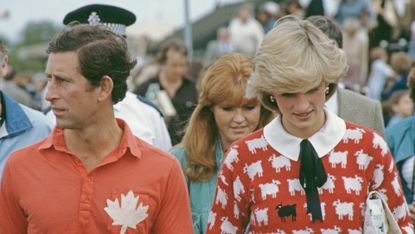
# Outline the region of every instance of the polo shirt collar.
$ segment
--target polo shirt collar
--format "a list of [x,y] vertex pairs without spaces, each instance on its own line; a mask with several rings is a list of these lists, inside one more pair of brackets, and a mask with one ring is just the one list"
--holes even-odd
[[[141,158],[141,152],[139,148],[142,143],[141,141],[136,141],[135,137],[132,133],[127,124],[121,119],[117,119],[117,123],[123,130],[122,140],[121,138],[120,144],[116,150],[123,153],[118,155],[119,157],[123,156],[126,150],[128,149],[132,155],[139,159]],[[65,144],[63,133],[63,129],[59,127],[55,127],[52,133],[45,140],[40,146],[40,149],[48,149],[54,146],[56,150],[61,151],[68,153],[69,152]]]
[[[325,108],[326,121],[322,128],[308,139],[311,143],[316,151],[319,158],[321,158],[329,153],[342,139],[346,131],[346,126],[345,121],[332,112]],[[283,127],[281,123],[281,117],[279,114],[277,117],[264,127],[264,137],[271,147],[286,157],[298,162],[300,150],[300,144],[303,139],[289,134]]]
[[141,152],[139,148],[139,146],[143,143],[140,141],[139,143],[136,139],[136,137],[135,137],[126,123],[126,122],[121,119],[117,119],[117,122],[119,126],[123,129],[123,136],[122,136],[120,148],[124,148],[124,147],[130,150],[131,154],[139,159],[141,158]]

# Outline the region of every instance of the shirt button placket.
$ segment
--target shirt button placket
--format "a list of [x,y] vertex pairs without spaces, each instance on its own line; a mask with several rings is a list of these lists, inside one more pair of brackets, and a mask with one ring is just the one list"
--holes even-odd
[[94,175],[94,173],[92,173],[83,178],[83,182],[82,186],[80,203],[79,214],[79,221],[81,225],[86,225],[88,224],[91,217],[91,201],[93,189]]

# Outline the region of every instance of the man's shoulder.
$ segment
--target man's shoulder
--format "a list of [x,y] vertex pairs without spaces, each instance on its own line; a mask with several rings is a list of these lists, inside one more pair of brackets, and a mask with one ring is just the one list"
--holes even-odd
[[25,165],[32,167],[36,162],[40,162],[36,159],[39,157],[40,147],[44,142],[48,138],[45,138],[33,144],[29,145],[17,150],[10,154],[8,161],[9,164],[22,166],[25,167]]
[[150,115],[155,116],[159,116],[164,117],[163,114],[159,108],[155,104],[144,97],[139,95],[137,95],[138,102],[139,102],[141,107],[145,109],[144,112],[149,113],[153,113]]
[[141,156],[139,163],[142,167],[149,168],[154,168],[153,176],[158,177],[168,177],[172,174],[170,173],[176,171],[181,171],[180,161],[174,156],[169,153],[163,151],[149,144],[145,143],[145,145],[140,146]]
[[183,84],[191,86],[189,85],[194,86],[197,84],[194,82],[194,81],[187,77],[182,77],[183,81]]
[[347,101],[344,103],[346,104],[350,102],[353,102],[353,104],[361,104],[370,105],[372,106],[379,105],[379,102],[363,95],[359,93],[356,93],[356,92],[344,89],[338,89],[338,95],[339,95],[341,99],[342,97],[347,98]]
[[138,95],[145,96],[146,93],[149,86],[154,83],[160,84],[158,75],[156,76],[151,78],[145,81],[136,87],[134,93]]
[[338,89],[338,115],[342,118],[346,120],[350,121],[369,127],[375,130],[382,135],[384,135],[384,125],[382,111],[382,107],[379,101],[370,98],[354,92],[349,90]]
[[368,113],[372,114],[381,115],[382,109],[380,102],[376,100],[370,98],[358,93],[348,90],[342,89],[338,89],[338,106],[340,115],[352,115],[352,119],[359,118],[369,118],[372,116],[367,116]]
[[137,95],[129,91],[128,91],[125,98],[114,106],[115,110],[118,111],[123,111],[124,108],[131,109],[135,111],[134,114],[138,116],[138,117],[143,116],[147,116],[150,118],[159,117],[163,117],[162,113],[156,105],[144,97],[139,95]]
[[142,83],[137,87],[138,89],[142,88],[147,87],[151,84],[154,83],[158,83],[158,84],[160,83],[158,75],[156,76],[151,78],[147,80]]
[[169,153],[166,152],[160,149],[141,140],[137,138],[136,137],[136,141],[139,141],[138,145],[141,152],[141,155],[142,159],[150,161],[151,163],[156,165],[161,166],[161,164],[170,165],[176,161],[177,161],[175,157]]
[[183,89],[187,92],[191,91],[192,92],[197,93],[197,90],[195,81],[192,80],[186,77],[184,77],[182,78],[183,82],[182,85]]
[[[5,99],[4,103],[6,111],[6,122],[7,130],[12,134],[25,130],[23,134],[19,134],[19,136],[26,136],[30,137],[37,136],[45,136],[50,133],[53,128],[54,124],[52,121],[41,112],[28,107],[16,102],[15,100],[10,97],[3,94],[4,99]],[[31,132],[31,134],[28,133]]]

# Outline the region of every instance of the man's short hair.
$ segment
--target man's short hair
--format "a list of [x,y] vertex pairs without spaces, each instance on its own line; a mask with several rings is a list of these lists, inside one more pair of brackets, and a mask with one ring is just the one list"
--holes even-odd
[[319,29],[331,39],[335,41],[340,49],[341,47],[342,49],[343,42],[343,38],[341,29],[339,25],[334,21],[328,17],[327,16],[315,15],[316,16],[311,16],[306,19]]
[[168,41],[161,45],[161,47],[159,53],[159,62],[160,64],[164,64],[167,60],[167,55],[169,51],[172,51],[177,52],[181,54],[186,57],[187,57],[188,51],[187,47],[181,41],[175,40],[171,40],[173,41]]
[[112,100],[114,104],[118,102],[124,98],[127,90],[127,85],[126,80],[129,75],[131,69],[135,64],[136,61],[131,58],[128,52],[127,45],[125,39],[111,31],[99,26],[94,26],[77,24],[73,25],[71,24],[59,33],[51,40],[47,49],[47,53],[77,52],[80,70],[81,74],[89,81],[92,86],[98,87],[103,76],[107,75],[113,80],[114,86],[112,93]]

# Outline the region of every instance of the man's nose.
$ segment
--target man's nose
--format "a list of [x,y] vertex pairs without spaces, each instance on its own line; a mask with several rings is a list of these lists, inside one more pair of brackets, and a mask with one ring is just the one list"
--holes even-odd
[[54,82],[53,80],[52,82],[52,79],[48,81],[46,89],[45,99],[50,102],[51,101],[57,98],[56,92],[56,88]]

